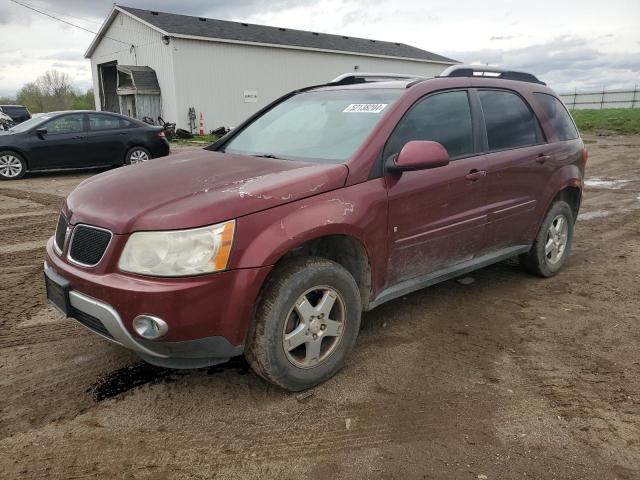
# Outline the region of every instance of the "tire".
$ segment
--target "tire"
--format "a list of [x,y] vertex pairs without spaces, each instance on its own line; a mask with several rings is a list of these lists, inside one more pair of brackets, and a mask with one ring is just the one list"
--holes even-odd
[[18,153],[11,151],[0,151],[0,180],[16,180],[22,178],[26,172],[27,168],[27,165],[23,157]]
[[125,159],[125,164],[130,165],[145,162],[152,159],[150,152],[146,148],[139,146],[135,146],[128,150]]
[[547,213],[537,236],[530,251],[520,256],[520,264],[531,273],[543,277],[551,277],[560,271],[569,255],[573,236],[574,218],[570,207],[565,201],[557,201],[551,207]]
[[249,335],[245,356],[255,372],[266,380],[289,391],[298,391],[310,388],[323,382],[338,372],[353,349],[360,328],[361,312],[361,299],[356,282],[347,270],[337,263],[321,258],[310,257],[291,260],[276,268],[267,281],[257,303],[254,327]]

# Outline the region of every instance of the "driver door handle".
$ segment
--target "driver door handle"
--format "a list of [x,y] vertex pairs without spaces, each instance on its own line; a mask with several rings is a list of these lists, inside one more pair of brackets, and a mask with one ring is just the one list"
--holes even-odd
[[466,179],[474,182],[486,176],[487,173],[486,170],[480,170],[472,169],[465,177]]
[[541,154],[536,158],[536,162],[542,164],[551,159],[552,158],[548,155]]

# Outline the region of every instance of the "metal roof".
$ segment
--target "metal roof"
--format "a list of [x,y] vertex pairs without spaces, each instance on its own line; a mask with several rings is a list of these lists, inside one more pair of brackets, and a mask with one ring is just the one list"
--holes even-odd
[[151,68],[147,66],[139,66],[117,65],[117,69],[131,76],[134,88],[136,89],[138,93],[160,93],[160,87],[157,78],[156,72]]
[[[260,44],[303,49],[339,52],[377,56],[402,58],[423,61],[450,64],[458,63],[457,61],[440,55],[405,44],[315,32],[229,21],[146,10],[117,5],[103,27],[107,27],[116,11],[122,11],[157,29],[165,35],[215,41],[216,40],[243,43]],[[102,28],[85,56],[90,56],[103,32]]]

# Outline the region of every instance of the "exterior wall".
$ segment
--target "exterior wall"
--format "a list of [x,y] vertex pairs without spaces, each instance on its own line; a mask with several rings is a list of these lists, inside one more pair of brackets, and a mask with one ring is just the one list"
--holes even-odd
[[[254,112],[289,91],[309,85],[325,83],[342,73],[354,71],[354,66],[358,66],[360,72],[389,72],[435,76],[449,66],[443,64],[355,55],[257,46],[171,38],[171,45],[174,52],[177,116],[166,115],[165,120],[178,123],[178,127],[188,129],[188,107],[195,107],[198,117],[203,112],[206,131],[221,126],[234,127]],[[254,104],[245,102],[244,91],[257,93],[257,100]]]
[[[113,22],[91,56],[91,64],[96,104],[96,109],[101,110],[99,94],[99,80],[98,65],[112,61],[116,61],[121,65],[130,65],[149,66],[155,70],[161,90],[162,102],[162,116],[168,121],[176,116],[175,75],[172,46],[165,45],[159,32],[124,14],[118,13]],[[126,44],[137,45],[133,52]],[[117,42],[108,37],[119,39],[127,44]]]
[[637,86],[633,89],[623,90],[611,90],[589,91],[569,93],[560,95],[560,97],[569,109],[596,109],[619,108],[640,108],[640,90]]

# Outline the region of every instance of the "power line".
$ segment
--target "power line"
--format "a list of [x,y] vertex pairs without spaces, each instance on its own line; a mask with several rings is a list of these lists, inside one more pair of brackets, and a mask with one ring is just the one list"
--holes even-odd
[[52,10],[48,8],[42,7],[38,5],[37,8],[41,10],[43,10],[50,13],[56,14],[63,17],[68,17],[72,18],[86,22],[91,23],[98,25],[102,25],[103,22],[101,22],[82,17],[75,16],[70,14],[63,13],[58,11]]
[[[16,0],[9,0],[12,2],[28,9],[36,12],[40,14],[74,27],[97,36],[97,32],[88,29],[60,18],[37,9],[29,5],[20,2]],[[129,45],[128,43],[106,35],[103,36],[105,37],[128,46],[135,47],[134,45]]]

